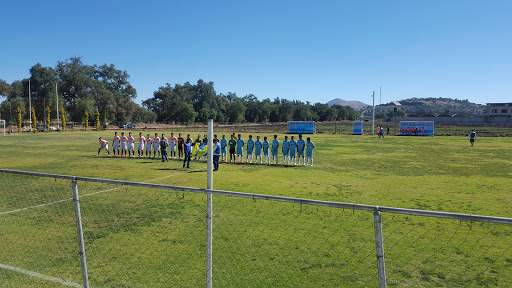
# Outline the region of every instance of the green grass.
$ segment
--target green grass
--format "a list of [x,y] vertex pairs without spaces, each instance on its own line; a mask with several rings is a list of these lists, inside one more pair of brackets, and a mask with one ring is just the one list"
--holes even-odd
[[[512,138],[481,137],[471,149],[467,137],[387,137],[316,134],[311,136],[316,146],[314,167],[291,167],[248,164],[223,164],[214,177],[214,189],[364,204],[507,217],[512,217],[510,188],[512,183]],[[376,286],[376,267],[372,212],[344,210],[214,196],[214,285],[221,287],[240,286],[257,287]],[[205,243],[205,196],[85,182],[79,182],[85,241],[92,287],[204,287]],[[512,245],[512,227],[429,218],[383,214],[384,236],[389,287],[501,287],[512,286]],[[0,138],[0,168],[194,187],[206,188],[206,163],[192,162],[192,174],[182,169],[180,161],[170,160],[167,164],[155,159],[130,159],[102,156],[96,157],[99,135],[111,141],[113,132],[75,132],[23,133]],[[1,215],[0,248],[0,263],[80,283],[81,278],[72,201],[68,200],[57,204]],[[70,181],[0,174],[0,212],[71,198]],[[0,287],[59,287],[52,283],[10,271],[0,271]],[[254,131],[253,135],[270,136],[274,133]],[[242,132],[245,140],[250,132]],[[232,132],[215,131],[220,135]],[[107,190],[99,194],[85,195]]]

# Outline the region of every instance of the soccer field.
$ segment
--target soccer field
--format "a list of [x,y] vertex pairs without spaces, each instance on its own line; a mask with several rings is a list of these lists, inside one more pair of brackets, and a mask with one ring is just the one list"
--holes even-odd
[[[214,175],[214,188],[222,190],[374,205],[506,217],[512,217],[510,188],[512,183],[512,145],[510,138],[478,138],[472,149],[466,137],[389,137],[316,134],[310,136],[315,144],[314,167],[223,163]],[[196,279],[202,279],[202,262],[191,260],[190,255],[200,255],[205,248],[202,239],[204,200],[201,195],[187,196],[183,202],[177,201],[179,196],[161,191],[125,190],[121,187],[79,183],[79,190],[89,193],[114,189],[124,192],[112,195],[101,194],[83,199],[84,217],[95,224],[84,228],[91,259],[90,274],[98,287],[143,287],[148,283],[153,287],[167,287],[151,278],[151,271],[159,271],[165,252],[159,242],[152,242],[152,234],[169,228],[168,217],[161,211],[186,219],[187,225],[180,227],[174,236],[166,240],[177,252],[172,260],[179,263],[177,282],[181,286],[197,287],[203,285]],[[311,235],[327,241],[308,242],[308,247],[296,246],[283,240],[297,236],[297,231],[282,230],[272,242],[284,242],[282,255],[287,255],[274,268],[272,249],[252,251],[256,247],[267,247],[272,244],[250,238],[251,234],[269,227],[278,232],[281,226],[296,224],[289,221],[298,207],[284,206],[276,211],[271,204],[259,202],[254,208],[248,201],[223,199],[215,204],[232,212],[242,219],[234,221],[233,216],[220,211],[215,216],[229,224],[216,224],[215,241],[224,245],[217,251],[228,251],[216,260],[215,286],[277,286],[280,279],[290,279],[292,273],[278,268],[282,263],[289,263],[299,250],[332,251],[325,247],[333,235],[322,238],[323,226],[335,225],[340,220],[355,227],[346,234],[371,238],[374,230],[355,225],[371,218],[371,214],[337,214],[327,210],[299,211],[312,218],[308,231]],[[206,188],[206,163],[194,161],[190,170],[182,169],[181,161],[173,160],[163,163],[158,159],[125,158],[109,157],[102,151],[101,157],[96,157],[99,135],[112,143],[113,132],[76,132],[26,133],[0,138],[1,168],[8,169],[191,187]],[[9,221],[3,232],[20,229],[28,235],[37,235],[36,227],[46,227],[48,241],[28,243],[25,248],[0,252],[0,265],[4,259],[18,258],[25,269],[70,279],[80,284],[79,263],[67,258],[53,258],[51,251],[42,255],[45,271],[36,271],[41,264],[31,256],[42,251],[67,250],[65,254],[76,255],[76,234],[73,223],[72,206],[71,201],[60,206],[33,209],[20,219]],[[510,245],[496,244],[501,265],[492,271],[465,279],[447,281],[449,266],[435,272],[413,268],[423,265],[411,259],[406,268],[395,269],[390,286],[420,286],[429,285],[459,287],[510,284],[512,277],[504,274],[512,268]],[[35,195],[20,195],[24,189],[15,190],[25,179],[2,177],[5,195],[0,202],[1,210],[8,210],[14,198],[16,208],[24,207],[36,197],[40,197],[38,188],[51,187],[57,196],[48,196],[47,202],[69,197],[69,182],[27,180]],[[298,269],[308,276],[293,285],[285,280],[286,286],[303,287],[313,279],[323,287],[348,282],[357,287],[368,285],[363,276],[333,281],[327,272],[337,269],[349,274],[355,271],[327,262],[317,267],[313,265]],[[237,284],[232,282],[241,271],[228,267],[249,267],[257,275],[270,266],[275,275],[264,280],[254,275]],[[16,287],[21,279],[18,272],[0,270],[0,284]],[[350,245],[353,249],[375,253],[374,243],[358,244],[343,239],[342,247]],[[127,253],[114,244],[144,246],[144,252]],[[54,287],[46,281],[34,277],[34,283],[23,282],[25,287]],[[370,269],[375,260],[362,257],[359,270]],[[417,223],[417,229],[433,223],[439,226],[438,220],[424,219]],[[16,241],[24,242],[10,233],[8,238],[9,248],[16,247]],[[152,221],[139,223],[146,229],[129,225],[148,215]],[[56,223],[72,223],[63,229],[40,220],[49,219]],[[251,265],[250,251],[259,255],[259,265]],[[138,266],[131,266],[134,258],[148,269],[136,272]],[[248,259],[233,259],[223,255],[247,254]],[[116,277],[127,272],[136,283]],[[440,233],[439,240],[452,241],[447,247],[457,242]],[[397,217],[393,223],[405,223],[411,219]],[[473,263],[474,268],[486,267],[486,263]],[[226,245],[232,237],[238,238],[235,244]],[[445,227],[460,229],[451,221]],[[493,236],[507,233],[497,228]],[[389,251],[391,269],[393,265],[393,251]],[[252,135],[269,136],[274,133],[257,133]],[[499,275],[499,281],[493,282],[493,273]],[[218,135],[238,133],[214,131]],[[433,243],[426,252],[437,249]],[[67,230],[67,237],[61,237],[62,230]],[[454,265],[460,260],[445,260]],[[334,257],[327,253],[320,258]],[[56,249],[64,243],[67,248]],[[463,238],[463,233],[452,238]],[[155,131],[168,134],[172,131]],[[313,217],[322,214],[321,220]],[[267,222],[259,221],[262,216]]]

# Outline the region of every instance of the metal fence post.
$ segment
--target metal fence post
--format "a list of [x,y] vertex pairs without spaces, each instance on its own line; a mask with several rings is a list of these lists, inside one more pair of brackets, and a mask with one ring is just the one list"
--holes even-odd
[[75,216],[77,228],[78,241],[79,247],[79,253],[81,260],[82,275],[83,283],[83,288],[89,288],[87,268],[86,260],[84,243],[82,225],[78,192],[78,187],[76,178],[73,178],[72,183],[73,196],[74,204]]
[[[207,288],[212,288],[212,242],[213,218],[212,220],[213,215],[212,194],[207,192],[207,268]],[[213,140],[213,119],[208,119],[208,144],[207,167],[207,189],[213,189],[213,157],[214,153]]]
[[374,216],[375,241],[376,245],[376,253],[378,268],[378,272],[379,288],[383,288],[387,287],[386,281],[385,262],[384,256],[383,237],[382,229],[381,214],[377,207],[373,214]]

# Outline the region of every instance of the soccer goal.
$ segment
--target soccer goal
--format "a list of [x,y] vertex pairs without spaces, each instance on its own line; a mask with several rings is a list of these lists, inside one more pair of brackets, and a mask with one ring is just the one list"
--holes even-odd
[[316,133],[316,128],[315,121],[289,121],[288,124],[288,133],[291,134],[312,134]]
[[400,124],[400,135],[403,136],[434,136],[434,121],[401,121]]

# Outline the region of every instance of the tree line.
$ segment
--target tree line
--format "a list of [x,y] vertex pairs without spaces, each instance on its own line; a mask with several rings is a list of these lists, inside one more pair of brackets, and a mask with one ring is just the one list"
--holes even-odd
[[97,110],[100,114],[102,122],[121,124],[126,122],[165,123],[182,123],[205,122],[209,119],[213,119],[217,122],[241,123],[246,122],[324,121],[343,120],[355,120],[361,117],[360,113],[347,106],[334,105],[330,107],[326,104],[304,102],[279,98],[259,100],[251,94],[239,98],[235,93],[217,94],[213,82],[206,82],[200,79],[194,84],[188,83],[162,86],[155,91],[152,98],[147,99],[140,105],[134,102],[137,95],[136,89],[130,84],[128,72],[116,69],[115,65],[85,65],[80,57],[75,57],[58,62],[55,67],[44,67],[38,63],[30,68],[30,78],[15,81],[10,84],[0,79],[0,94],[8,98],[0,104],[1,118],[13,123],[17,117],[16,110],[20,108],[23,119],[29,118],[29,85],[32,105],[38,119],[46,119],[47,107],[50,107],[50,118],[57,119],[56,102],[58,96],[59,106],[64,108],[66,120],[85,123],[84,115],[89,114],[89,122],[93,122]]

